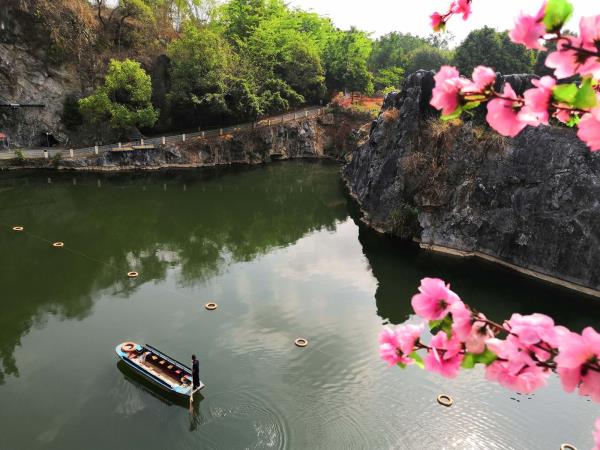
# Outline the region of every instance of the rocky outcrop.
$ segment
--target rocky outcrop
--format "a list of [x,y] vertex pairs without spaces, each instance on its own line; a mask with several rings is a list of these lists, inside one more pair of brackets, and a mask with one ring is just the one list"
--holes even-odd
[[[546,276],[600,291],[600,155],[591,153],[571,129],[555,127],[527,128],[513,140],[500,137],[476,120],[459,124],[450,124],[439,121],[435,112],[429,105],[434,73],[421,71],[407,77],[400,93],[389,96],[367,143],[355,151],[344,172],[350,191],[362,208],[367,223],[381,231],[417,240],[424,246],[483,256]],[[512,76],[499,79],[499,86],[508,80],[518,91],[524,91],[531,77]]]

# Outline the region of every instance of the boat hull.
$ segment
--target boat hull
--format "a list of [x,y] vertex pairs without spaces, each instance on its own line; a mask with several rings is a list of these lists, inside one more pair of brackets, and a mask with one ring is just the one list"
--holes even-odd
[[[140,375],[165,392],[183,398],[188,398],[205,387],[201,380],[199,387],[192,391],[192,386],[187,386],[175,385],[167,381],[162,377],[148,370],[136,361],[131,359],[129,353],[122,350],[123,344],[119,344],[115,349],[118,356],[129,368]],[[186,377],[191,381],[192,374],[190,368],[179,362],[171,358],[154,348],[148,345],[144,345],[136,344],[135,352],[139,353],[148,352],[152,355],[155,355],[179,369],[184,377]]]

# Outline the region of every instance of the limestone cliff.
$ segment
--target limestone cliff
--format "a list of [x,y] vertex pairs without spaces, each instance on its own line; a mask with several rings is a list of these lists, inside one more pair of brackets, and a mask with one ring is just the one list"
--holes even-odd
[[[344,172],[350,191],[360,205],[369,224],[382,231],[417,240],[426,246],[437,246],[488,257],[595,290],[600,290],[600,155],[592,153],[576,137],[574,130],[560,127],[527,128],[513,140],[500,137],[476,120],[460,124],[442,123],[429,105],[433,84],[433,72],[420,71],[407,77],[400,93],[388,96],[368,142],[355,151]],[[507,81],[521,93],[527,86],[530,76],[500,77],[499,86]]]

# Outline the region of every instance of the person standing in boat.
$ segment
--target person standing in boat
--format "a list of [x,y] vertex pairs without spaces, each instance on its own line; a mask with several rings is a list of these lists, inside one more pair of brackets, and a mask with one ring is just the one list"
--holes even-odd
[[200,386],[199,373],[199,362],[196,357],[194,353],[192,356],[192,370],[193,386],[193,390],[195,390]]

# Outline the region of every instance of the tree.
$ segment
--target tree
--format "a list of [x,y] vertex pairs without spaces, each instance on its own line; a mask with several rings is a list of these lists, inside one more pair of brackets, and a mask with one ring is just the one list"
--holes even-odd
[[353,91],[358,91],[370,94],[373,90],[373,77],[368,68],[368,60],[371,53],[372,43],[367,34],[353,27],[347,31],[337,31],[329,42],[324,54],[327,86],[330,90],[342,90],[347,89]]
[[112,127],[123,130],[133,127],[152,127],[158,118],[158,113],[151,104],[152,87],[149,75],[143,70],[138,62],[127,59],[123,61],[112,60],[110,62],[104,82],[93,94],[79,101],[80,110],[84,116],[94,123],[100,123],[108,118]]
[[489,66],[495,70],[504,74],[523,73],[529,73],[532,71],[535,54],[534,52],[512,42],[505,31],[500,33],[489,27],[485,27],[480,29],[472,31],[462,43],[457,48],[455,52],[454,63],[459,69],[461,73],[470,74],[476,66],[481,65]]
[[416,71],[420,69],[427,70],[438,70],[442,65],[446,65],[450,63],[451,59],[449,52],[441,50],[440,49],[428,46],[423,46],[410,53],[406,68],[406,72],[409,73]]
[[376,91],[386,91],[395,90],[399,88],[404,78],[404,69],[400,67],[393,67],[381,69],[377,72],[374,78],[374,86]]
[[184,121],[189,115],[208,114],[223,115],[227,109],[224,97],[226,90],[226,80],[231,68],[232,52],[230,46],[219,33],[207,26],[199,27],[190,22],[186,22],[183,27],[183,31],[179,38],[170,43],[167,50],[167,54],[171,60],[170,74],[171,78],[171,89],[169,95],[173,108]]

